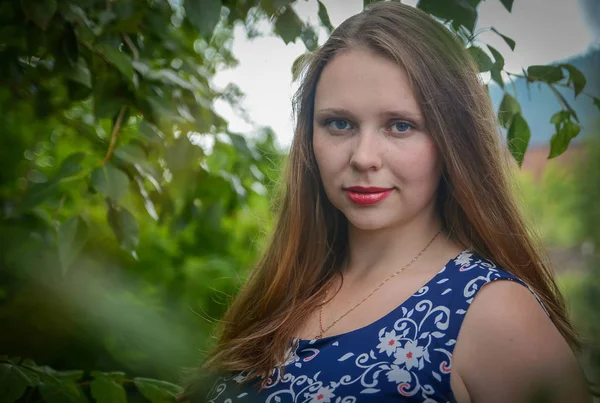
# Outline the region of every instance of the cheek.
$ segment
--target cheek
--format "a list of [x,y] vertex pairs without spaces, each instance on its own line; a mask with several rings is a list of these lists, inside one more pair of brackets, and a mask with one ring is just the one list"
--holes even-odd
[[398,163],[396,167],[397,171],[408,181],[420,186],[430,186],[433,181],[436,185],[441,173],[441,163],[439,153],[435,144],[431,141],[420,143],[418,146],[403,150],[402,157],[398,159]]
[[437,178],[441,173],[441,162],[439,154],[437,148],[433,142],[429,142],[421,151],[421,159],[423,166],[423,170],[428,176],[432,176]]
[[313,150],[318,169],[322,176],[325,169],[323,163],[326,159],[323,153],[324,149],[325,149],[321,140],[315,132],[312,142]]
[[315,157],[321,176],[325,185],[327,185],[326,180],[336,173],[339,169],[341,158],[339,146],[333,144],[321,133],[317,130],[315,130],[313,136],[313,149]]
[[324,148],[322,139],[319,135],[316,130],[313,132],[312,141],[312,146],[316,161],[319,166],[323,157],[322,152]]

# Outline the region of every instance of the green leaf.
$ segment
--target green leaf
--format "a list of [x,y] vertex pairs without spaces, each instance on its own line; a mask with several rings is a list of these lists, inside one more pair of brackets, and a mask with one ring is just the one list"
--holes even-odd
[[493,47],[489,45],[487,45],[488,48],[492,54],[494,58],[494,67],[495,67],[501,70],[504,68],[505,62],[505,61],[502,55],[498,50]]
[[69,23],[64,24],[64,30],[63,34],[60,39],[59,44],[59,51],[62,56],[68,63],[71,67],[75,67],[77,64],[79,56],[79,50],[78,46],[77,37],[72,25]]
[[549,83],[553,83],[561,80],[564,76],[561,68],[556,66],[546,65],[534,65],[527,68],[527,77],[529,81],[543,81]]
[[494,64],[489,56],[480,48],[476,46],[470,46],[467,50],[476,63],[479,69],[479,72],[485,72],[490,71]]
[[88,227],[85,221],[80,216],[75,216],[61,224],[58,230],[57,241],[59,254],[62,270],[62,274],[65,275],[72,263],[77,259],[87,240],[88,234]]
[[290,5],[288,4],[295,0],[260,0],[260,7],[266,12],[269,17],[272,17],[277,14],[278,11],[285,6]]
[[30,375],[32,375],[35,377],[33,378],[36,382],[40,382],[37,372],[33,372],[37,370],[37,366],[35,362],[28,358],[26,358],[22,360],[21,365],[27,368],[32,370],[33,371],[28,371]]
[[159,81],[165,84],[177,86],[188,90],[193,91],[197,88],[190,82],[183,78],[176,72],[170,69],[161,69],[154,71],[148,71],[147,77],[150,79]]
[[491,78],[502,88],[504,88],[504,81],[501,74],[501,69],[496,68],[498,67],[494,67],[490,70]]
[[514,51],[516,44],[514,40],[509,37],[502,34],[495,28],[491,26],[491,30],[501,37],[513,51]]
[[210,38],[220,18],[221,2],[220,0],[184,0],[183,4],[186,14],[187,20],[198,30],[199,34],[205,38]]
[[[267,14],[271,18],[277,15],[282,9],[295,1],[296,0],[260,0],[260,6]],[[253,1],[256,2],[256,0]]]
[[134,70],[132,64],[133,61],[131,57],[115,48],[105,44],[101,44],[96,47],[104,56],[107,61],[114,66],[126,77],[130,80],[133,80],[134,74]]
[[139,178],[133,175],[133,179],[137,182],[143,197],[148,200],[148,196],[143,187],[143,182],[140,184],[140,179],[146,179],[151,182],[154,187],[159,191],[161,191],[160,183],[162,180],[162,173],[153,166],[149,161],[143,148],[134,144],[129,144],[116,149],[114,154],[117,158],[125,163],[130,165],[140,174],[141,178]]
[[175,140],[174,144],[168,148],[165,155],[165,159],[169,168],[174,174],[188,169],[198,164],[198,160],[203,154],[202,148],[191,143],[186,135],[182,135]]
[[142,77],[146,77],[147,75],[151,74],[151,66],[145,62],[143,61],[135,60],[132,62],[132,66],[136,72],[138,72]]
[[520,113],[513,116],[507,135],[508,146],[511,153],[519,165],[521,167],[523,160],[531,135],[530,129],[527,123]]
[[111,10],[107,9],[105,9],[98,13],[98,20],[100,25],[107,25],[114,22],[115,21],[119,18],[117,14]]
[[517,114],[521,113],[520,105],[516,99],[506,92],[505,94],[499,108],[498,114],[498,118],[499,122],[503,127],[508,128],[513,116]]
[[585,77],[581,71],[574,66],[570,64],[561,64],[560,67],[565,68],[569,73],[569,82],[573,84],[575,93],[575,97],[583,91],[587,82]]
[[89,97],[92,93],[92,89],[76,82],[71,80],[67,80],[67,86],[68,96],[70,100],[74,102],[83,100]]
[[501,2],[504,6],[509,12],[512,12],[512,8],[513,2],[515,0],[500,0]]
[[18,400],[24,393],[27,387],[29,386],[33,387],[39,384],[39,377],[33,372],[31,372],[16,365],[2,363],[0,366],[0,401],[8,403]]
[[56,195],[59,189],[59,182],[54,180],[49,181],[44,183],[36,183],[32,185],[28,188],[22,201],[20,205],[20,210],[26,211],[36,206],[42,202],[49,197]]
[[248,146],[248,144],[246,140],[243,136],[236,134],[230,133],[229,136],[232,141],[232,143],[239,154],[244,156],[247,157],[252,158],[253,155],[252,152]]
[[118,95],[122,94],[123,88],[119,89],[115,88],[114,83],[119,81],[113,78],[114,81],[108,80],[96,80],[94,84],[93,93],[94,114],[97,121],[106,118],[112,118],[118,114],[122,106],[130,101],[126,98],[118,97]]
[[363,0],[363,9],[368,7],[371,3],[372,4],[383,1],[384,0]]
[[125,389],[118,383],[108,378],[98,378],[91,382],[91,394],[97,403],[126,403],[127,401]]
[[564,121],[568,120],[571,115],[569,111],[567,110],[561,110],[553,115],[550,120],[550,122],[556,125],[560,125]]
[[119,202],[124,197],[127,192],[129,184],[129,178],[125,173],[108,162],[94,170],[91,175],[91,183],[95,190],[109,198],[114,202]]
[[330,34],[334,29],[333,25],[331,24],[330,17],[329,17],[327,9],[323,3],[319,0],[317,0],[319,8],[318,9],[318,15],[321,22]]
[[596,107],[600,110],[600,98],[595,97],[591,97],[593,98],[593,101]]
[[78,382],[82,377],[84,373],[83,370],[75,370],[57,371],[50,367],[46,366],[41,366],[37,368],[40,372],[40,376],[43,372],[44,373],[52,377],[53,380],[57,382],[65,381],[70,382]]
[[279,8],[285,7],[297,0],[270,0],[273,5],[276,9],[281,9]]
[[135,384],[144,397],[145,397],[153,403],[175,402],[176,396],[183,390],[179,386],[163,381],[139,377],[134,379]]
[[54,180],[61,180],[75,175],[82,171],[81,163],[86,155],[82,152],[77,152],[70,155],[64,159]]
[[80,84],[90,89],[92,88],[91,75],[87,63],[83,57],[78,59],[77,63],[69,73],[67,78],[72,81]]
[[58,384],[43,384],[39,386],[39,390],[43,398],[45,403],[89,403],[89,401],[75,382],[69,381],[62,381]]
[[21,0],[21,6],[23,11],[26,16],[42,29],[46,30],[49,24],[57,10],[57,0]]
[[307,26],[303,29],[303,30],[301,34],[301,38],[305,45],[307,49],[311,51],[315,51],[317,49],[318,45],[318,38],[316,34],[313,29]]
[[[134,178],[135,181],[138,186],[139,192],[144,202],[144,205],[149,215],[157,222],[160,218],[156,212],[156,208],[153,202],[145,188],[143,180],[144,177],[148,178],[150,176],[142,170],[138,170],[140,173],[140,175],[135,175]],[[154,186],[158,189],[161,187]]]
[[[113,30],[120,33],[124,33],[136,35],[143,29],[140,26],[144,17],[147,12],[142,8],[132,11],[133,9],[125,3],[115,3],[115,6],[122,5],[122,12],[124,9],[125,13],[121,13],[117,11],[117,15],[118,19],[112,27]],[[118,9],[118,7],[114,8]]]
[[119,147],[115,150],[114,155],[120,159],[129,163],[133,165],[138,164],[144,164],[146,161],[146,155],[144,151],[140,146],[133,144],[129,144]]
[[579,134],[580,130],[580,126],[576,124],[571,121],[566,121],[557,133],[552,136],[550,143],[550,151],[548,159],[554,158],[560,155],[566,151],[569,145],[571,140]]
[[84,25],[88,28],[93,28],[94,24],[88,17],[85,11],[79,6],[70,3],[61,4],[60,12],[63,18],[67,21],[75,25]]
[[119,371],[107,372],[95,371],[91,371],[92,378],[93,377],[97,379],[100,378],[106,378],[121,383],[125,380],[126,374],[123,372]]
[[578,116],[576,112],[571,105],[570,105],[561,92],[556,89],[553,85],[549,85],[550,88],[557,97],[562,105],[563,105],[565,109],[567,109],[576,121],[579,122]]
[[300,19],[291,7],[287,7],[283,13],[278,17],[275,23],[275,31],[284,41],[287,44],[295,41],[295,39],[301,35],[303,30],[303,25]]
[[38,369],[38,373],[43,382],[39,387],[39,390],[46,403],[85,403],[89,402],[77,383],[83,375],[83,370],[57,371],[50,367],[46,366],[41,366],[36,369]]
[[110,204],[108,207],[107,220],[120,246],[124,249],[133,252],[137,248],[139,241],[139,227],[136,219],[128,210],[118,205],[114,205]]
[[172,119],[178,112],[174,109],[176,105],[170,100],[163,96],[159,96],[154,94],[147,94],[146,97],[151,109],[151,113],[150,116],[152,120],[158,121],[167,117]]
[[164,134],[154,125],[150,123],[143,119],[138,125],[138,129],[141,136],[145,140],[150,144],[157,145],[162,143],[164,139]]
[[419,0],[417,7],[430,14],[443,20],[450,20],[465,27],[471,32],[473,32],[477,18],[477,10],[466,0],[438,1],[440,0]]

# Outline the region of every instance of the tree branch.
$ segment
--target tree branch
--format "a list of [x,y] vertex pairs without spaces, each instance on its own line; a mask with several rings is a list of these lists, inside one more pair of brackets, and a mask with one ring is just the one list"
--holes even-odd
[[120,110],[119,114],[113,128],[109,145],[106,156],[104,157],[103,164],[107,162],[111,159],[116,143],[118,133],[121,127],[127,106],[123,105]]
[[133,55],[134,60],[137,61],[139,60],[139,52],[135,46],[129,35],[125,34],[121,34],[124,41],[130,49]]
[[[528,77],[524,75],[515,73],[512,73],[505,70],[505,71],[509,76],[513,76],[524,79],[528,81],[529,81]],[[551,83],[551,85],[559,86],[560,87],[573,90],[574,88],[571,86],[563,83],[557,82],[553,82],[555,83]],[[585,91],[583,91],[578,94],[586,96],[593,99],[595,96]],[[536,82],[550,84],[544,81],[538,80],[534,81]]]

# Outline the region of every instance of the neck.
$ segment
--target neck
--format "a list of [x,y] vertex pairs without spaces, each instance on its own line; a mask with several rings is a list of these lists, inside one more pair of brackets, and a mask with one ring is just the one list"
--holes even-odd
[[[432,214],[428,216],[419,216],[411,221],[399,226],[374,230],[362,230],[349,224],[348,232],[349,251],[347,264],[344,270],[344,274],[356,279],[365,279],[372,276],[378,278],[394,272],[398,265],[403,265],[411,261],[432,239],[441,230],[441,222],[437,215]],[[442,232],[431,244],[425,254],[436,246],[446,236]]]

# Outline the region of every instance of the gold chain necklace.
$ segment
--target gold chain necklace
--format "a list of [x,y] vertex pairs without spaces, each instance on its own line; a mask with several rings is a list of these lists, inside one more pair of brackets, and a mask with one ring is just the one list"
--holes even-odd
[[391,279],[392,279],[402,272],[414,263],[427,249],[441,232],[442,231],[438,231],[435,235],[429,242],[411,261],[388,277],[383,281],[369,294],[349,310],[342,315],[325,328],[323,326],[322,314],[323,310],[323,306],[327,300],[327,294],[330,284],[327,288],[325,297],[322,303],[319,308],[319,322],[321,333],[314,338],[317,339],[321,339],[326,331],[330,329],[337,323],[346,316],[363,303],[369,298]]

